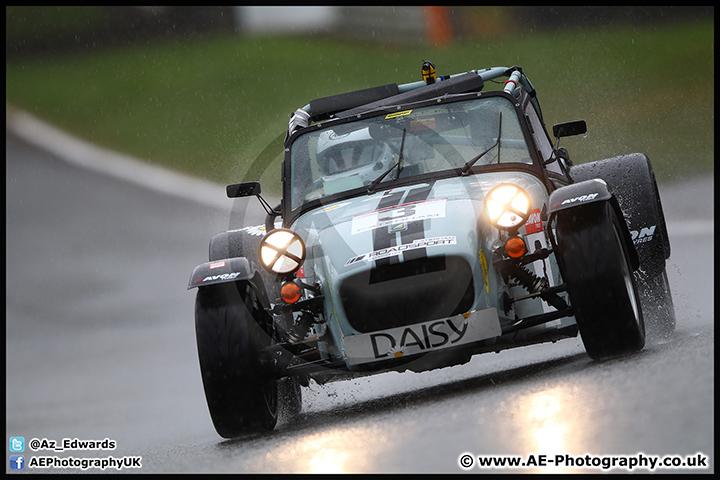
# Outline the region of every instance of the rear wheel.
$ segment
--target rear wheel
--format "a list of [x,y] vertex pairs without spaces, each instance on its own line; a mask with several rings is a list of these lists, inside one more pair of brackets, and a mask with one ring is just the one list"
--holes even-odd
[[278,383],[268,365],[262,361],[258,351],[270,344],[270,336],[257,322],[256,298],[250,284],[241,284],[242,292],[238,292],[234,283],[199,289],[196,301],[196,335],[201,373],[208,406],[213,423],[219,435],[226,438],[232,438],[243,434],[272,430],[277,422],[278,404]]
[[642,349],[645,342],[645,330],[641,306],[630,266],[630,258],[627,246],[622,240],[620,221],[611,205],[607,201],[559,212],[556,228],[558,262],[564,279],[581,336],[588,355],[594,359],[602,359],[625,354]]

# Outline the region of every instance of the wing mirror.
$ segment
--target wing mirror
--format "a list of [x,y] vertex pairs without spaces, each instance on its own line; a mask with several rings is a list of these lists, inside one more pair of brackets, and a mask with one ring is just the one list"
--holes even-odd
[[226,190],[227,196],[230,198],[237,198],[251,196],[255,196],[260,195],[261,191],[261,187],[259,182],[246,182],[244,183],[227,185]]
[[583,134],[587,132],[587,128],[586,123],[583,119],[579,121],[576,121],[557,124],[553,126],[553,135],[557,138],[578,135]]
[[256,196],[267,214],[265,223],[267,232],[271,231],[275,228],[274,223],[275,218],[281,215],[282,202],[274,208],[261,196],[261,187],[259,182],[254,181],[252,182],[246,182],[238,184],[231,184],[226,187],[226,193],[229,198],[238,198],[252,196]]

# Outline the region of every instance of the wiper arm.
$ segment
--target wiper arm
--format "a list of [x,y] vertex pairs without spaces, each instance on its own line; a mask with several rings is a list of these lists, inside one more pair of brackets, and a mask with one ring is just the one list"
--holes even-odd
[[[486,150],[465,163],[461,172],[461,175],[465,176],[468,175],[473,165],[479,160],[486,154],[493,149],[500,146],[502,126],[502,112],[500,112],[499,123],[499,127],[497,141],[490,147]],[[499,151],[498,153],[498,164],[499,162]]]
[[465,176],[468,175],[472,167],[477,161],[494,148],[499,145],[499,138],[495,144],[480,154],[476,156],[472,159],[465,163],[461,172],[461,175]]
[[403,133],[401,143],[398,161],[394,164],[387,170],[374,180],[368,185],[368,194],[374,193],[375,189],[379,183],[381,183],[386,176],[390,173],[397,167],[397,173],[395,179],[399,178],[400,173],[402,169],[403,155],[404,145],[406,134],[406,129],[403,129]]

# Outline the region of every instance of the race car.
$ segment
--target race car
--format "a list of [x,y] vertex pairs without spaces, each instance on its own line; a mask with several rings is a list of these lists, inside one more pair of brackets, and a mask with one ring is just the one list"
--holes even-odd
[[520,67],[497,67],[439,76],[431,62],[422,64],[422,81],[380,86],[317,99],[292,114],[285,140],[281,170],[283,190],[281,203],[274,208],[262,197],[259,182],[228,185],[229,198],[257,196],[268,213],[264,225],[242,225],[211,237],[208,262],[194,268],[187,289],[197,289],[195,319],[199,360],[207,404],[217,433],[225,438],[274,429],[280,412],[300,412],[302,386],[389,371],[423,371],[467,363],[473,355],[574,337],[579,333],[588,355],[598,361],[643,349],[647,330],[666,335],[674,330],[675,318],[666,268],[670,245],[652,165],[645,154],[635,153],[575,165],[558,139],[587,132],[584,120],[553,125],[554,144],[549,137],[534,87]]

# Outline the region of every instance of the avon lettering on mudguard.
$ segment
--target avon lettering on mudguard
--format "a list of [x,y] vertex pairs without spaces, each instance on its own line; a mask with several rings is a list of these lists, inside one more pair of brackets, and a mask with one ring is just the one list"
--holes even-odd
[[197,287],[202,287],[210,285],[247,280],[249,280],[255,275],[247,259],[241,257],[207,262],[195,267],[190,279],[187,290]]
[[[592,203],[607,202],[614,208],[618,217],[624,220],[623,213],[615,197],[611,194],[607,184],[604,180],[598,178],[574,183],[556,190],[550,195],[549,204],[549,212],[551,216],[555,215],[559,212],[572,209],[576,210],[578,215],[586,215],[583,211],[584,207]],[[631,267],[633,271],[637,270],[640,266],[640,260],[636,249],[633,243],[632,235],[625,221],[621,221],[621,234],[627,246],[630,257]]]
[[576,183],[557,189],[550,195],[549,206],[549,212],[551,213],[595,202],[606,201],[610,199],[611,195],[604,181],[597,179],[592,179],[585,181]]

